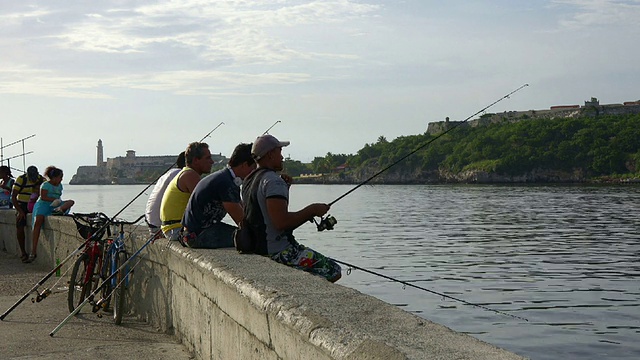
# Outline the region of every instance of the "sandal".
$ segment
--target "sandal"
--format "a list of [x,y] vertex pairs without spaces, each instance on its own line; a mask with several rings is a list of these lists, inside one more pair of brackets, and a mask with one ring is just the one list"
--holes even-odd
[[27,254],[23,254],[23,256],[22,254],[20,258],[22,262],[22,263],[26,263],[30,262],[28,260],[29,256]]
[[37,254],[30,254],[28,258],[28,261],[26,262],[30,263],[34,261],[37,257]]

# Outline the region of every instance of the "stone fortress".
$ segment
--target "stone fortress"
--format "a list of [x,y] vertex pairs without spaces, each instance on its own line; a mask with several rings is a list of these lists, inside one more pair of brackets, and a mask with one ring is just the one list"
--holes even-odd
[[[177,155],[143,156],[136,156],[135,150],[126,150],[126,156],[108,158],[104,162],[104,152],[102,140],[99,138],[97,146],[97,154],[96,165],[92,166],[79,166],[76,173],[68,183],[73,185],[120,184],[147,184],[159,176],[176,162]],[[211,154],[215,164],[226,164],[228,159],[220,153],[218,154]]]
[[445,121],[434,122],[428,123],[427,133],[430,135],[436,135],[449,129],[453,126],[466,126],[475,127],[498,123],[509,122],[513,123],[525,120],[537,119],[586,117],[584,116],[594,117],[606,115],[613,115],[636,114],[640,113],[640,100],[625,102],[622,104],[612,104],[600,105],[598,98],[592,97],[590,101],[585,101],[584,106],[576,105],[566,105],[552,106],[548,109],[540,110],[516,111],[506,111],[502,113],[488,113],[484,114],[477,119],[466,122],[464,121],[449,121],[448,116]]

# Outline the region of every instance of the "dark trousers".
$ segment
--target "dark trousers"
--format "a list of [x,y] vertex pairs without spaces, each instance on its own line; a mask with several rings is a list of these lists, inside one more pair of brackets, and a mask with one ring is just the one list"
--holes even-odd
[[193,239],[189,239],[188,242],[189,247],[194,248],[205,248],[210,249],[234,247],[234,233],[237,227],[225,223],[219,222],[210,227],[205,229]]

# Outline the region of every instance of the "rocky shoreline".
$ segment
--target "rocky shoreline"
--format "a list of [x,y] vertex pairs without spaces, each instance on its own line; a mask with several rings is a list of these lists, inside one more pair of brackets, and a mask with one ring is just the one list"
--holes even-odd
[[[640,184],[640,177],[630,178],[621,178],[613,176],[592,178],[588,176],[578,169],[572,172],[549,170],[536,170],[520,175],[508,175],[492,173],[481,171],[466,171],[458,173],[439,171],[424,173],[384,173],[372,179],[369,183],[374,184],[405,185],[430,184]],[[357,184],[361,183],[375,174],[355,173],[336,173],[313,177],[296,177],[295,182],[299,184]]]

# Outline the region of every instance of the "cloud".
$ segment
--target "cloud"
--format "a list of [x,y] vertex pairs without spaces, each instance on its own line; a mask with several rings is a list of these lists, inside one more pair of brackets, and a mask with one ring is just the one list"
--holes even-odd
[[[354,54],[305,48],[283,34],[292,28],[342,23],[375,13],[381,7],[345,0],[317,1],[217,1],[185,0],[181,1],[135,2],[115,1],[55,8],[54,2],[42,7],[16,7],[0,16],[0,30],[16,36],[0,40],[0,47],[14,50],[2,52],[15,54],[0,61],[8,70],[0,72],[2,83],[0,92],[68,97],[110,97],[99,93],[111,86],[174,92],[178,94],[211,95],[236,92],[238,88],[272,84],[297,83],[311,80],[311,68],[304,71],[282,71],[289,65],[307,61],[338,62],[358,58]],[[20,82],[5,80],[21,77]],[[77,88],[94,90],[88,92]]]
[[552,7],[567,7],[576,9],[560,21],[560,25],[565,28],[578,30],[584,28],[607,25],[615,25],[621,27],[633,28],[638,29],[638,19],[640,19],[640,1],[636,0],[551,0]]

